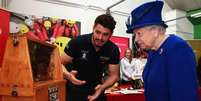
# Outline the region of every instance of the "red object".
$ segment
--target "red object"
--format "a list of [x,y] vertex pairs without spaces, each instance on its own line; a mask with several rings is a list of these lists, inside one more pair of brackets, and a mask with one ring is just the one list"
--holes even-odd
[[[42,28],[41,27],[40,24],[35,22],[33,25],[33,28],[35,30],[36,35],[39,37],[40,40],[42,41],[45,41],[47,39],[44,34],[46,33],[44,31],[42,31]],[[44,30],[45,30],[45,29]],[[44,32],[44,33],[43,32]]]
[[54,28],[53,33],[53,38],[55,35],[55,38],[60,36],[64,36],[63,35],[65,31],[66,20],[62,20],[60,23],[56,23],[59,24]]
[[119,48],[120,54],[120,58],[121,60],[124,56],[124,51],[127,50],[125,49],[129,47],[129,38],[123,37],[113,36],[109,39],[116,44]]
[[64,34],[65,26],[66,25],[59,24],[58,23],[54,29],[53,36],[54,38],[55,36],[55,38],[63,35]]
[[[143,93],[141,94],[126,94],[117,93],[113,94],[109,94],[105,95],[107,96],[107,101],[145,101],[144,94]],[[127,88],[131,87],[131,85],[120,85],[120,88]]]
[[65,36],[73,38],[77,37],[79,34],[79,30],[77,25],[75,23],[72,27],[66,26],[65,29]]
[[201,101],[201,87],[199,87],[199,101]]
[[42,28],[42,33],[43,41],[45,41],[49,39],[48,36],[48,31],[44,28],[46,27],[40,26],[42,27],[41,30]]
[[145,101],[144,96],[144,94],[109,94],[105,95],[107,96],[107,101]]
[[72,28],[68,26],[66,26],[65,29],[65,35],[66,37],[70,37],[72,33]]
[[60,26],[60,23],[56,22],[58,23],[54,24],[52,28],[53,28],[53,33],[52,37],[56,38],[57,36],[57,32]]
[[41,40],[37,37],[39,36],[37,36],[31,31],[30,30],[27,34],[27,37],[32,39],[39,40]]
[[5,49],[6,41],[9,35],[9,26],[10,16],[10,12],[2,9],[0,9],[0,27],[1,31],[0,38],[0,68],[2,65],[3,57]]
[[[144,94],[108,94],[106,95],[107,97],[107,101],[145,101]],[[199,101],[201,101],[201,88],[200,86],[198,93],[199,91]],[[120,87],[124,88],[128,86],[126,85],[127,86],[124,85]]]
[[75,23],[72,28],[72,37],[74,38],[78,36],[79,34],[79,30],[77,25]]

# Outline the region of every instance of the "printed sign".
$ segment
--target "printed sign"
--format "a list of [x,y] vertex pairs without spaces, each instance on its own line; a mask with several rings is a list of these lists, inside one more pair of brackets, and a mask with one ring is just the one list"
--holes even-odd
[[120,54],[120,58],[121,60],[124,56],[124,53],[125,49],[129,47],[129,38],[123,37],[122,37],[113,36],[109,39],[116,44],[119,48]]

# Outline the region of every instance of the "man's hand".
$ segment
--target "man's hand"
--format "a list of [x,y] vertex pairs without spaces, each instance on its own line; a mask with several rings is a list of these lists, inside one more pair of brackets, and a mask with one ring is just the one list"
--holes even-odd
[[86,83],[86,81],[80,80],[75,77],[75,76],[77,73],[77,71],[76,71],[72,70],[74,71],[69,72],[71,73],[65,74],[65,77],[69,80],[74,84],[77,85],[82,85]]
[[105,90],[101,89],[102,84],[101,86],[100,84],[96,86],[95,89],[95,93],[93,95],[89,95],[88,97],[89,101],[95,101],[99,96],[102,92],[103,91]]

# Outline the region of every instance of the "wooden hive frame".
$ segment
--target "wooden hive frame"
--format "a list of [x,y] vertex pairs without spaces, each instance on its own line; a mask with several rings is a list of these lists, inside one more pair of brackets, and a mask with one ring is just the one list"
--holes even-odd
[[[48,90],[51,86],[55,86],[59,88],[59,93],[58,95],[61,100],[62,101],[65,99],[65,81],[63,78],[62,66],[60,60],[60,56],[58,48],[56,48],[56,46],[43,42],[35,40],[29,39],[26,38],[28,37],[22,36],[18,37],[19,42],[17,45],[13,45],[13,38],[14,37],[10,36],[7,41],[6,45],[5,50],[2,66],[0,70],[0,101],[39,101],[39,99],[41,99],[40,101],[44,101],[49,98],[43,98],[42,99],[42,95],[39,94],[44,94],[46,97],[50,95],[48,95]],[[39,44],[49,47],[53,49],[52,53],[50,57],[50,63],[48,71],[52,77],[52,78],[48,80],[38,81],[35,80],[33,74],[33,70],[30,57],[29,46],[28,41],[32,41]],[[17,96],[14,94],[17,93]]]

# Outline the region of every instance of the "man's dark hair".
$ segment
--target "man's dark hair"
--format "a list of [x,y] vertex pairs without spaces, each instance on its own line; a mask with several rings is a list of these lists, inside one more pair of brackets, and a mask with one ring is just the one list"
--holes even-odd
[[112,16],[108,14],[101,14],[103,15],[99,15],[96,19],[94,25],[97,26],[95,25],[100,24],[105,27],[109,29],[113,32],[114,28],[115,28],[116,22]]

